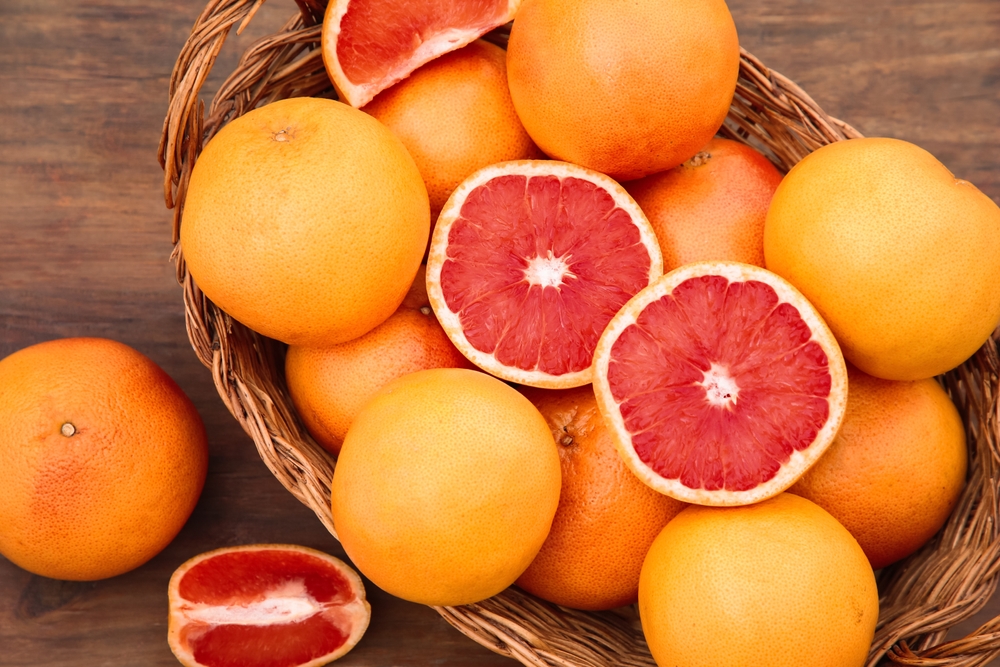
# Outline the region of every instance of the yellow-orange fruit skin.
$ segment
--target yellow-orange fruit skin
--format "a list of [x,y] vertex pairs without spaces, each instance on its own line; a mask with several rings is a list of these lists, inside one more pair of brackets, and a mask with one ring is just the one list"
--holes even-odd
[[814,151],[788,173],[774,195],[765,223],[764,244],[766,267],[790,281],[816,306],[841,344],[845,357],[862,371],[883,379],[914,380],[932,377],[960,365],[983,344],[1000,321],[1000,207],[969,183],[956,178],[930,153],[910,143],[896,139],[872,138],[837,142]]
[[420,270],[405,300],[393,315],[370,332],[356,339],[326,348],[289,347],[285,363],[286,380],[291,398],[304,423],[317,442],[334,455],[338,454],[344,437],[357,414],[378,389],[397,377],[420,370],[446,367],[471,368],[472,364],[453,345],[433,314],[427,297],[423,269]]
[[472,603],[495,595],[514,582],[536,555],[548,533],[557,506],[560,487],[560,463],[553,437],[543,417],[527,398],[493,376],[467,369],[431,369],[408,374],[384,386],[363,408],[345,437],[332,482],[332,513],[334,525],[345,551],[360,571],[382,589],[405,600],[432,605],[454,605]]
[[945,523],[958,501],[965,483],[968,457],[964,429],[959,413],[941,386],[933,379],[906,382],[880,380],[849,366],[849,393],[844,422],[834,442],[819,460],[789,491],[812,500],[835,516],[856,537],[875,570],[891,564],[913,553],[929,540]]
[[686,504],[659,493],[642,483],[622,461],[604,424],[591,385],[563,390],[522,389],[546,418],[558,446],[562,472],[560,499],[549,535],[529,567],[517,580],[517,585],[536,596],[563,606],[587,610],[604,610],[635,603],[638,598],[639,575],[646,552],[660,531]]
[[194,405],[172,379],[148,357],[119,342],[98,338],[65,338],[32,345],[0,360],[0,525],[0,553],[24,569],[49,578],[68,580],[97,580],[121,574],[142,565],[168,545],[187,520],[199,498],[207,473],[208,451],[205,429]]
[[766,157],[751,147],[736,141],[716,137],[711,140],[691,159],[672,169],[623,184],[646,215],[654,229],[663,255],[665,273],[690,262],[712,260],[735,261],[764,267],[763,234],[765,218],[774,192],[783,176]]
[[515,17],[507,50],[508,80],[515,108],[530,136],[545,154],[607,174],[618,180],[629,180],[674,167],[694,155],[714,135],[726,117],[736,85],[740,56],[736,27],[724,0],[637,1],[625,4],[586,0],[524,0]]
[[515,112],[507,83],[505,50],[488,42],[477,40],[469,45],[441,56],[420,67],[407,78],[382,92],[362,109],[386,125],[404,144],[415,161],[427,187],[430,204],[432,225],[453,190],[468,176],[480,168],[502,161],[538,158],[541,154],[528,135]]
[[865,555],[852,536],[827,512],[808,500],[786,493],[755,504],[729,508],[689,506],[670,521],[654,542],[646,558],[640,578],[639,610],[643,631],[655,662],[661,667],[792,667],[802,664],[803,656],[809,656],[808,663],[822,667],[863,667],[873,636],[879,608],[875,577]]
[[337,101],[312,98],[291,98],[265,105],[230,122],[209,141],[193,169],[184,209],[180,237],[187,268],[205,294],[228,314],[260,333],[293,345],[328,346],[358,337],[387,319],[401,302],[420,264],[429,231],[429,206],[421,175],[403,145],[389,130],[368,115]]

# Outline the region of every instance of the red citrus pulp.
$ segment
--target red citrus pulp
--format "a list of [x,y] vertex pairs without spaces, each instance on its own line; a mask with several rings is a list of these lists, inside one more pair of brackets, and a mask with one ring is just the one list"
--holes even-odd
[[843,418],[847,392],[846,368],[836,340],[810,303],[787,282],[762,268],[733,262],[705,262],[686,265],[662,277],[628,302],[609,324],[595,351],[594,391],[620,453],[635,473],[650,486],[679,500],[706,505],[742,505],[774,496],[792,484],[815,462],[832,441]]

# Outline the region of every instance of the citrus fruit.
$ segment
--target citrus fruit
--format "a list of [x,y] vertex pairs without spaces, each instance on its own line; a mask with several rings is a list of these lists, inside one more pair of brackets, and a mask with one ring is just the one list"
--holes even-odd
[[544,416],[558,445],[562,474],[560,498],[550,531],[538,554],[516,583],[523,589],[541,598],[563,606],[588,610],[604,610],[637,602],[639,574],[646,552],[665,524],[687,505],[659,493],[640,482],[625,465],[615,449],[597,406],[592,387],[588,385],[574,389],[548,390],[525,388],[524,392]]
[[354,570],[337,558],[316,550],[296,545],[274,544],[255,544],[217,549],[201,554],[182,564],[171,577],[168,589],[168,644],[178,660],[187,667],[319,667],[343,655],[356,645],[368,626],[370,611],[361,579]]
[[0,361],[0,524],[0,553],[23,569],[47,577],[66,580],[97,580],[121,574],[147,562],[171,542],[193,511],[206,477],[208,453],[205,429],[193,404],[173,380],[149,358],[125,344],[102,338],[66,338],[36,344],[19,350]]
[[943,526],[958,502],[965,484],[968,457],[962,420],[950,398],[934,379],[901,382],[877,379],[849,366],[848,371],[850,389],[844,421],[836,438],[825,454],[788,491],[814,501],[832,514],[854,535],[876,570],[914,553]]
[[759,503],[741,507],[689,507],[677,515],[656,538],[643,564],[639,592],[639,612],[644,634],[655,662],[664,667],[792,667],[807,662],[818,667],[863,667],[874,635],[879,606],[874,574],[857,542],[833,517],[812,502],[787,493]]
[[911,380],[928,378],[954,368],[974,353],[988,338],[1000,320],[1000,207],[968,182],[958,179],[928,152],[906,141],[883,138],[843,140],[816,150],[793,168],[776,191],[765,223],[764,246],[767,267],[793,283],[819,310],[840,342],[846,358],[864,372],[884,379]]
[[543,417],[527,398],[496,378],[470,369],[431,369],[408,374],[384,386],[363,408],[345,437],[332,482],[332,517],[339,539],[354,564],[376,585],[399,598],[430,605],[457,605],[480,601],[504,590],[524,571],[539,550],[549,530],[560,492],[560,464],[553,437]]
[[637,0],[625,4],[591,0],[524,0],[517,12],[508,43],[508,80],[514,106],[529,135],[547,156],[579,164],[624,181],[672,168],[690,158],[711,139],[726,118],[736,86],[740,57],[737,30],[724,0],[686,1]]
[[757,502],[785,490],[814,463],[831,443],[843,418],[847,394],[846,368],[835,339],[809,302],[783,279],[759,267],[731,262],[701,262],[686,265],[663,276],[628,302],[609,324],[595,351],[595,393],[618,450],[635,474],[653,488],[686,502],[710,505],[735,505]]
[[462,47],[489,31],[510,21],[514,15],[520,0],[486,0],[472,3],[455,0],[434,0],[417,4],[389,0],[333,0],[327,6],[323,22],[321,43],[323,62],[339,96],[354,107],[361,107],[381,91],[404,78],[421,65],[443,54]]
[[655,235],[640,209],[622,187],[605,176],[572,164],[555,161],[524,160],[491,165],[474,173],[456,189],[437,220],[427,261],[427,287],[432,306],[445,331],[457,348],[479,367],[500,378],[531,386],[563,388],[591,383],[593,350],[602,331],[621,305],[662,273],[662,261]]
[[452,191],[468,176],[480,168],[502,161],[542,157],[528,136],[514,110],[507,85],[505,52],[499,46],[477,39],[467,46],[439,57],[414,71],[412,75],[379,94],[362,109],[382,122],[399,137],[414,159],[427,187],[430,203],[432,225]]
[[771,198],[783,176],[766,157],[751,147],[736,141],[716,137],[709,141],[695,156],[674,168],[623,184],[649,219],[659,242],[666,271],[694,261],[723,260],[764,266],[763,239],[764,222]]
[[424,271],[422,266],[408,294],[396,312],[373,330],[354,340],[324,348],[288,347],[285,364],[286,380],[293,403],[310,433],[325,449],[336,455],[351,423],[364,404],[379,388],[395,378],[419,370],[443,367],[471,367],[470,363],[452,344],[438,323],[430,307],[426,292]]
[[261,334],[295,345],[326,346],[357,338],[387,319],[400,304],[420,265],[429,232],[429,209],[425,186],[416,167],[402,143],[374,118],[337,101],[312,98],[293,98],[270,103],[233,120],[209,141],[193,169],[184,208],[180,239],[187,268],[205,295],[231,316]]

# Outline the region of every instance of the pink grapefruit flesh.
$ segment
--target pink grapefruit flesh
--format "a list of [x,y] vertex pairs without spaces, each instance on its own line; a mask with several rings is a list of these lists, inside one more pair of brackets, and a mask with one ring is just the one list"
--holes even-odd
[[620,453],[635,473],[651,487],[683,501],[707,505],[741,505],[773,497],[794,483],[818,458],[834,438],[843,418],[847,389],[846,370],[839,347],[813,306],[788,283],[765,269],[732,262],[702,262],[679,267],[636,295],[609,324],[595,351],[595,392]]
[[556,388],[579,386],[591,382],[594,347],[607,324],[624,303],[662,273],[662,260],[655,236],[643,213],[622,187],[604,175],[565,162],[524,160],[502,163],[478,171],[459,186],[446,204],[436,224],[427,263],[427,288],[433,310],[455,346],[477,366],[502,379],[537,387]]
[[322,44],[323,61],[341,99],[359,109],[381,91],[407,76],[418,67],[436,57],[470,43],[482,35],[512,19],[521,0],[431,0],[418,3],[393,0],[333,0],[328,4],[323,25]]
[[360,577],[342,561],[321,552],[293,545],[252,545],[215,550],[193,558],[176,570],[169,585],[169,643],[179,661],[188,667],[317,667],[338,658],[353,647],[367,628],[370,612]]

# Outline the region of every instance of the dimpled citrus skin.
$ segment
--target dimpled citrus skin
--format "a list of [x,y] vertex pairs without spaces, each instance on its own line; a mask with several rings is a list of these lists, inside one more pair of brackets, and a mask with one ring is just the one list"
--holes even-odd
[[607,174],[618,180],[629,180],[674,167],[694,155],[716,133],[727,114],[735,89],[740,59],[738,38],[731,14],[723,0],[638,0],[627,3],[611,3],[600,0],[524,0],[515,17],[507,50],[508,80],[515,108],[530,136],[545,154]]
[[188,270],[204,293],[223,310],[255,331],[290,344],[318,346],[331,345],[358,337],[388,318],[401,302],[419,266],[429,231],[429,208],[426,190],[415,164],[400,141],[372,117],[337,101],[311,98],[292,98],[268,104],[233,120],[211,139],[195,165],[184,206],[180,240]]
[[1000,208],[970,183],[956,179],[933,155],[908,142],[893,139],[871,138],[842,141],[818,149],[792,168],[776,191],[764,226],[765,266],[794,284],[820,311],[841,345],[846,358],[864,372],[884,379],[913,380],[928,378],[954,368],[974,353],[987,339],[1000,319]]
[[0,552],[17,565],[42,576],[67,580],[94,580],[114,576],[140,566],[161,551],[175,537],[194,508],[206,479],[208,452],[205,431],[195,407],[173,380],[151,360],[123,343],[99,338],[67,338],[35,344],[0,360],[0,524]]
[[560,465],[555,443],[544,418],[526,397],[493,376],[467,369],[433,369],[411,373],[387,384],[363,407],[344,440],[332,482],[332,513],[334,525],[345,551],[361,572],[383,590],[409,601],[433,605],[462,605],[488,598],[512,584],[534,558],[549,531],[560,493]]
[[654,659],[662,667],[791,667],[801,665],[804,655],[816,667],[862,667],[873,639],[878,610],[878,596],[874,574],[857,542],[831,515],[811,501],[786,493],[755,504],[731,508],[689,507],[676,516],[657,537],[647,555],[640,578],[639,610],[643,631]]
[[958,502],[965,483],[968,457],[964,430],[960,414],[941,386],[933,379],[905,382],[880,380],[849,366],[849,393],[844,422],[834,442],[819,460],[788,491],[812,500],[831,513],[853,534],[867,555],[874,569],[879,569],[915,552],[941,528]]

